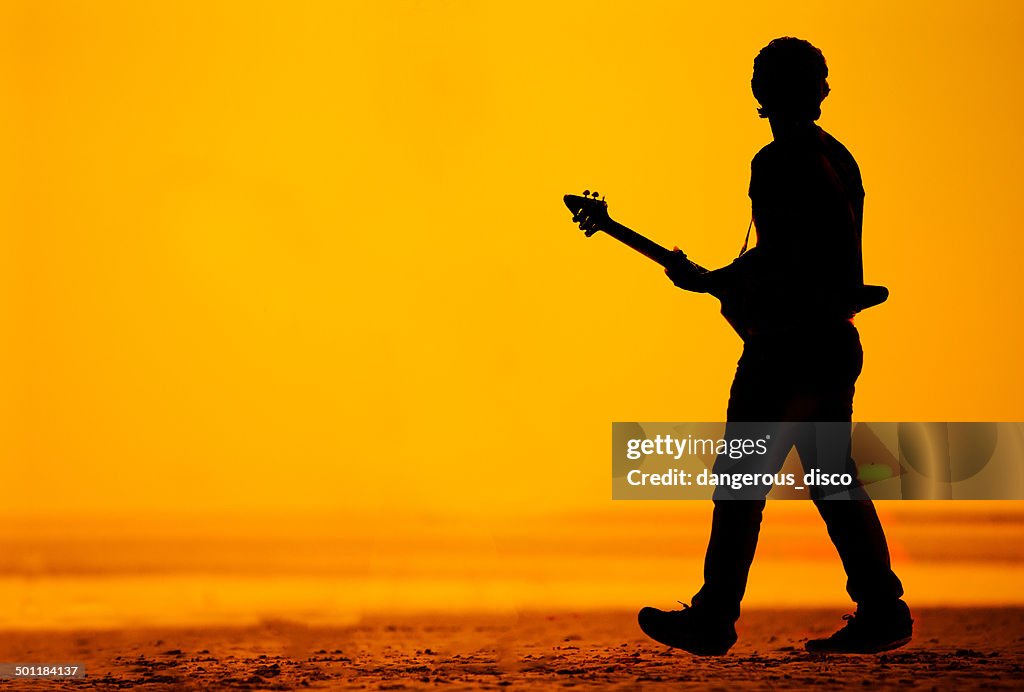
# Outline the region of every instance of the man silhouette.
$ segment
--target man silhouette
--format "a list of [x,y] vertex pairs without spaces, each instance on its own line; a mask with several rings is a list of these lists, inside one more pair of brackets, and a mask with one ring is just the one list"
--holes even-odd
[[[761,117],[769,120],[774,140],[753,157],[749,192],[758,245],[726,267],[702,274],[685,260],[666,271],[678,287],[740,301],[745,318],[744,347],[731,389],[727,415],[727,435],[736,435],[747,422],[829,422],[845,425],[845,447],[836,457],[856,479],[856,468],[847,453],[854,387],[862,366],[862,348],[852,317],[856,311],[858,291],[862,291],[861,230],[864,193],[857,163],[844,146],[814,123],[820,116],[820,104],[829,92],[826,62],[821,52],[807,41],[787,37],[773,40],[756,56],[751,84]],[[827,497],[813,487],[811,495],[847,572],[847,591],[858,607],[844,627],[828,638],[808,641],[808,651],[866,654],[895,648],[909,642],[913,626],[900,581],[891,569],[886,539],[871,500],[856,481],[846,492]],[[758,486],[734,495],[720,485],[715,494],[711,533],[706,555],[703,586],[683,610],[670,612],[646,607],[638,613],[641,629],[654,640],[701,655],[723,655],[736,641],[735,626],[754,554],[768,486]],[[716,460],[714,472],[776,472],[794,444],[806,469],[817,467],[815,425],[794,425],[790,436],[778,441],[768,459]]]

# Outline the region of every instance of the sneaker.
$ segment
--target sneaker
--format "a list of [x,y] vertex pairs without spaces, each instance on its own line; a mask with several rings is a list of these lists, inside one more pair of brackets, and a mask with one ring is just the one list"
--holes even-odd
[[845,653],[866,654],[883,652],[900,647],[908,643],[912,637],[912,620],[909,609],[903,601],[898,601],[896,606],[883,611],[858,609],[857,613],[844,615],[843,619],[847,621],[845,626],[827,638],[809,640],[805,646],[807,651],[817,653]]
[[645,607],[639,612],[638,621],[643,632],[653,640],[671,647],[682,649],[696,655],[707,656],[715,656],[725,654],[737,639],[734,623],[726,618],[714,617],[699,607],[691,608],[684,604],[683,610],[665,611],[650,607]]

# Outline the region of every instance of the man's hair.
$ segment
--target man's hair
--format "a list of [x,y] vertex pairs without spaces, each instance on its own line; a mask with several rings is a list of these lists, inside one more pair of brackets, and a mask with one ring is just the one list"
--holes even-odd
[[820,104],[830,91],[827,81],[828,70],[825,59],[821,51],[805,40],[789,37],[782,37],[773,40],[759,52],[754,61],[751,85],[754,96],[761,106],[757,111],[761,118],[777,116],[816,120],[821,116]]

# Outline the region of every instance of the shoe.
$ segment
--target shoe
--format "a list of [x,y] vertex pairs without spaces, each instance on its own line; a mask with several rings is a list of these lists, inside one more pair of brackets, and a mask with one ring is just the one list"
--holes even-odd
[[638,622],[643,632],[653,640],[671,647],[682,649],[696,655],[707,656],[715,656],[725,654],[737,640],[734,623],[727,618],[713,616],[700,607],[690,607],[684,604],[683,610],[673,611],[664,611],[650,607],[643,608],[638,615]]
[[809,640],[805,646],[807,651],[817,653],[842,653],[865,654],[884,652],[906,645],[912,638],[912,620],[909,609],[901,599],[893,606],[881,610],[877,609],[867,610],[859,607],[856,613],[842,616],[847,622],[845,626],[827,638]]

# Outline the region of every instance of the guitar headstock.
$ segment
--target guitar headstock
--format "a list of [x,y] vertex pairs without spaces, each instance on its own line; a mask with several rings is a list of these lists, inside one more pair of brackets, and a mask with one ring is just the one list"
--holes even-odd
[[599,197],[599,193],[587,190],[581,195],[565,195],[563,199],[566,206],[573,214],[573,222],[578,224],[581,230],[584,230],[586,236],[590,237],[599,230],[603,230],[605,225],[610,219],[608,214],[607,203],[603,197]]

